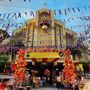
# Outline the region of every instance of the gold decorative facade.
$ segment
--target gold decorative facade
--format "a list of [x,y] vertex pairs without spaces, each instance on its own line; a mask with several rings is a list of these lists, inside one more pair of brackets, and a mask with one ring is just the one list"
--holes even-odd
[[27,21],[26,22],[23,27],[13,31],[13,36],[18,39],[22,40],[22,41],[26,47],[36,48],[43,47],[51,47],[57,49],[64,48],[64,49],[68,46],[75,46],[77,43],[76,35],[78,35],[73,31],[69,30],[65,28],[63,23],[62,23],[58,20],[54,19],[54,15],[53,11],[46,9],[43,9],[36,11],[36,17],[31,19]]

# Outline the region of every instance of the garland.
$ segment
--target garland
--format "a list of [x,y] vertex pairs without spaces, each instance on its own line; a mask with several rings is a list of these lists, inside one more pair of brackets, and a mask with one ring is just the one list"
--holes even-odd
[[75,73],[75,66],[71,60],[70,58],[70,54],[71,54],[70,50],[65,50],[64,53],[64,57],[65,61],[63,65],[64,65],[64,68],[62,72],[65,82],[73,84],[75,81],[76,74]]
[[14,73],[15,74],[13,74],[17,81],[18,82],[23,82],[24,76],[26,69],[27,62],[26,61],[24,55],[25,54],[24,50],[20,49],[17,54],[18,57],[16,58],[15,63],[16,64],[11,64],[11,68]]

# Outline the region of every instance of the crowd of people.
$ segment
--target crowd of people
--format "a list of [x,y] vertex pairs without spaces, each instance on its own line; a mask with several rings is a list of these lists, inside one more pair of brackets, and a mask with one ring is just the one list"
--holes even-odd
[[[31,72],[26,71],[23,82],[18,82],[13,78],[4,80],[3,83],[1,80],[0,83],[0,88],[8,86],[8,88],[11,88],[10,90],[12,90],[12,88],[16,88],[18,88],[15,90],[20,90],[20,87],[22,89],[23,87],[23,90],[30,90],[30,88],[36,88],[37,89],[41,87],[47,87],[51,85],[51,86],[56,87],[58,90],[63,89],[73,90],[71,89],[76,90],[87,90],[89,89],[85,89],[89,86],[85,86],[85,85],[87,81],[87,79],[83,76],[81,75],[74,80],[76,81],[72,84],[68,82],[66,82],[63,78],[62,73],[59,72],[56,76],[55,74],[51,79],[51,75],[48,76],[43,73],[44,74],[40,75],[40,72],[36,70],[37,71],[34,71],[30,73]],[[2,90],[4,90],[3,88]]]

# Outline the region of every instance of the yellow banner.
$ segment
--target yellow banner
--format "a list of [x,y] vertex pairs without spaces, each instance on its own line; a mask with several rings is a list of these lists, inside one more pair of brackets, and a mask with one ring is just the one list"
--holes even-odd
[[[28,54],[28,58],[60,58],[59,54],[57,53],[59,52],[33,52]],[[27,55],[26,53],[26,57],[27,59]]]

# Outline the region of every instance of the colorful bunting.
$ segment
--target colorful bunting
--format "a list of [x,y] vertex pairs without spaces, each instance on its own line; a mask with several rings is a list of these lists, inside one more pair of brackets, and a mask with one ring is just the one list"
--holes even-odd
[[[78,13],[76,12],[81,12],[82,8],[84,8],[86,10],[90,8],[89,6],[84,6],[82,7],[77,7],[73,8],[75,7],[71,8],[59,9],[55,9],[53,10],[55,15],[67,15],[71,13],[76,13],[74,12]],[[29,11],[31,12],[27,11],[28,12],[24,11],[26,12],[19,12],[15,13],[17,12],[13,13],[3,13],[5,14],[1,13],[0,14],[0,18],[1,16],[4,20],[5,16],[8,20],[10,16],[13,18],[22,18],[23,15],[21,14],[25,14],[26,17],[27,15],[27,14],[34,17],[35,15],[34,11]],[[25,1],[26,1],[27,0],[25,0]]]
[[[25,2],[29,1],[30,2],[32,1],[30,0],[22,0]],[[11,2],[15,0],[9,0]]]
[[[17,12],[11,13],[0,13],[0,18],[5,21],[6,19],[9,20],[17,20],[19,18],[23,18],[23,16],[28,17],[28,15],[32,17],[35,17],[35,15],[34,11],[27,11],[23,12],[19,12],[15,13]],[[58,15],[66,15],[66,16],[71,13],[78,13],[83,11],[81,10],[85,10],[85,11],[90,9],[90,6],[86,5],[88,6],[76,7],[61,9],[55,9],[53,10],[55,15],[57,16]],[[75,16],[77,17],[68,18],[64,18],[62,21],[66,23],[70,23],[74,21],[74,20],[85,21],[89,22],[90,20],[90,16],[81,16],[79,17]],[[1,29],[9,29],[13,27],[15,29],[19,28],[24,24],[18,23],[17,25],[14,21],[14,23],[11,22],[7,24],[4,22],[1,27],[3,28]],[[83,25],[80,25],[70,26],[71,29],[82,28],[86,29],[90,28],[90,25],[89,24],[85,25],[87,24]],[[32,1],[30,0],[24,0],[24,2],[28,1]],[[10,2],[12,1],[14,0],[10,0]]]

